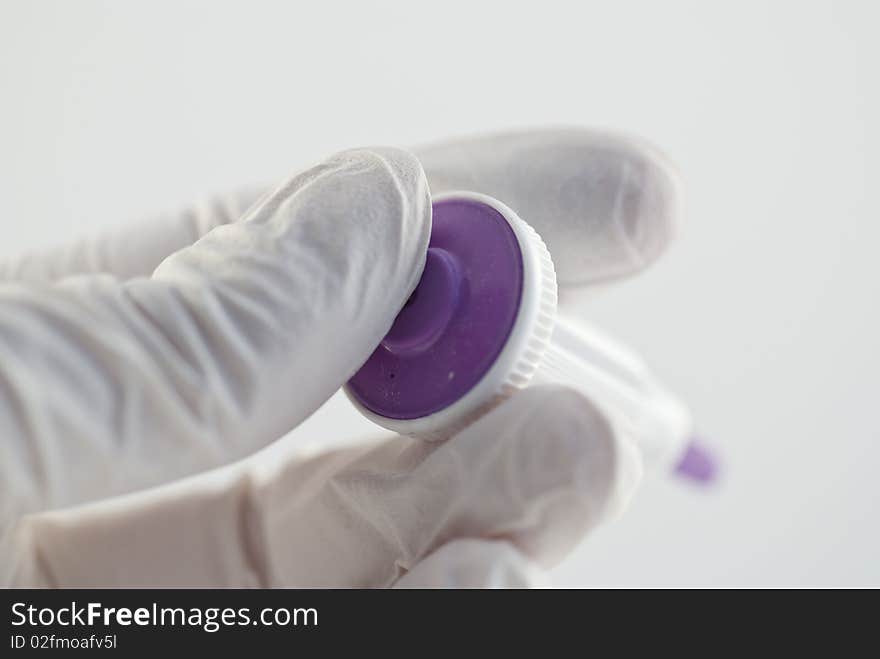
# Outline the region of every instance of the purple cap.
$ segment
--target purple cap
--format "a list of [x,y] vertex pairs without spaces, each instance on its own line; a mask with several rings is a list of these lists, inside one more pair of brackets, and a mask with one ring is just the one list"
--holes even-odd
[[434,202],[432,231],[422,278],[384,339],[362,367],[348,382],[349,393],[365,408],[378,415],[393,419],[415,419],[440,411],[460,399],[472,389],[488,371],[502,350],[517,318],[524,284],[523,258],[516,235],[503,215],[493,207],[474,199],[454,198]]
[[695,482],[703,484],[710,484],[716,480],[718,473],[718,462],[713,454],[700,439],[692,439],[685,450],[674,470],[676,474]]

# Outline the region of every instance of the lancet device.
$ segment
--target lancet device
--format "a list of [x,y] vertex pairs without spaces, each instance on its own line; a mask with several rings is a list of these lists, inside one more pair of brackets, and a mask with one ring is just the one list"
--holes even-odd
[[348,397],[366,417],[389,430],[429,440],[445,437],[467,424],[519,389],[535,383],[561,383],[584,392],[608,417],[611,423],[638,443],[647,469],[670,470],[701,483],[711,481],[717,471],[712,457],[693,437],[691,417],[686,407],[657,381],[637,355],[598,331],[557,313],[557,284],[551,256],[538,234],[510,208],[494,198],[471,192],[452,192],[434,198],[432,229],[423,276],[385,338],[345,387]]

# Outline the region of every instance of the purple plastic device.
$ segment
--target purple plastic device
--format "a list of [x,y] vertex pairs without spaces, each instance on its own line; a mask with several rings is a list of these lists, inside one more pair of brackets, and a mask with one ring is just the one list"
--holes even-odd
[[634,357],[625,356],[622,348],[556,315],[556,279],[550,255],[540,237],[510,209],[495,199],[474,193],[458,192],[434,198],[432,230],[423,275],[385,338],[346,386],[347,395],[366,417],[389,429],[427,439],[444,438],[487,410],[503,398],[533,382],[560,382],[583,390],[621,426],[639,440],[646,463],[661,463],[696,482],[709,482],[715,475],[715,461],[700,445],[690,442],[690,418],[685,407],[658,385]]

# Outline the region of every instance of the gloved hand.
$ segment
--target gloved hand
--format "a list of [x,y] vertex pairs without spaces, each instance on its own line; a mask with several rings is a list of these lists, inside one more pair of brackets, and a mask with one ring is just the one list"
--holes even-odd
[[387,148],[347,151],[296,175],[267,194],[247,193],[178,216],[126,227],[100,238],[0,265],[0,561],[3,582],[18,585],[87,586],[471,586],[532,584],[602,519],[621,510],[641,475],[639,455],[633,445],[581,393],[554,387],[526,389],[447,441],[432,443],[393,436],[328,451],[293,445],[282,458],[183,479],[252,454],[295,428],[346,382],[378,344],[419,279],[430,232],[430,192],[464,188],[495,196],[515,209],[542,234],[556,262],[564,305],[567,290],[634,273],[663,252],[677,212],[676,182],[667,163],[648,146],[628,138],[573,129],[512,133],[431,146],[411,154]]

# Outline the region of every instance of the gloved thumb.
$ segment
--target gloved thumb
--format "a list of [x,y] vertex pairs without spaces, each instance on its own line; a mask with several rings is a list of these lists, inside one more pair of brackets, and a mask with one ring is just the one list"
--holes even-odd
[[384,148],[343,152],[285,182],[237,222],[216,228],[191,246],[166,258],[150,277],[121,281],[105,274],[68,278],[54,284],[6,284],[0,288],[0,438],[0,498],[16,501],[19,514],[77,503],[167,481],[247,455],[290,430],[314,411],[362,364],[384,335],[421,275],[430,231],[430,197],[419,161],[406,152]]

